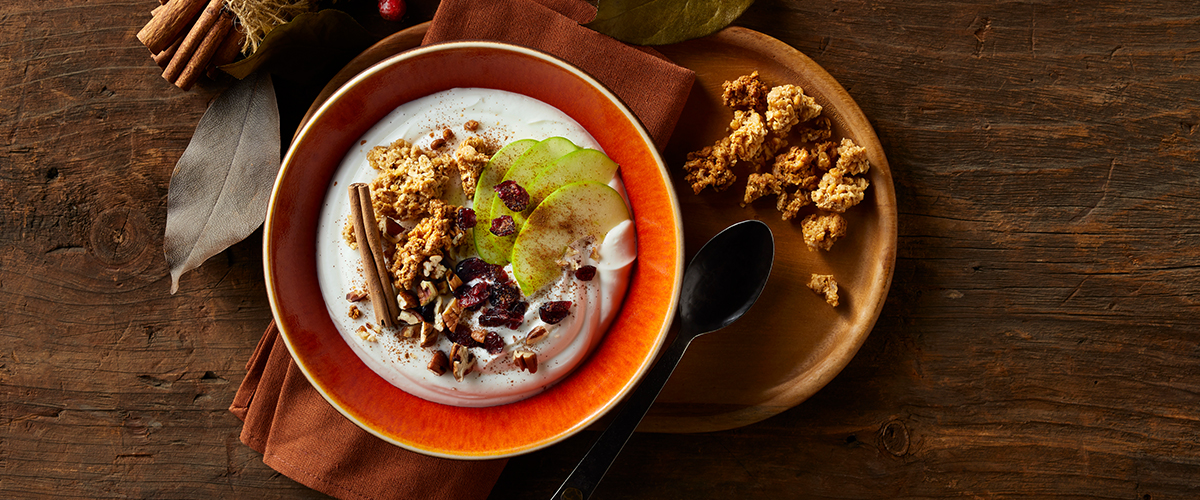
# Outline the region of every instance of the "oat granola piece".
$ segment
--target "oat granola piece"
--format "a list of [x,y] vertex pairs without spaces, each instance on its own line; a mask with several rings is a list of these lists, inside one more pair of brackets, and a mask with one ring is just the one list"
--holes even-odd
[[810,215],[803,220],[801,224],[804,239],[810,250],[817,249],[830,250],[836,240],[847,234],[847,225],[844,217],[837,213],[820,213]]
[[694,193],[699,194],[705,187],[712,187],[717,191],[722,191],[734,182],[736,178],[731,169],[736,160],[730,148],[729,137],[724,137],[715,144],[698,151],[692,152],[687,155],[687,161],[682,168],[687,172],[685,179],[692,188]]
[[816,159],[815,166],[822,171],[827,171],[832,169],[835,165],[837,157],[837,144],[831,141],[825,141],[812,146],[811,150]]
[[761,114],[752,110],[738,110],[734,112],[734,116],[730,123],[729,147],[732,154],[737,160],[750,161],[760,154],[763,144],[769,131]]
[[747,161],[739,161],[738,164],[748,163],[751,171],[756,173],[762,171],[764,166],[771,164],[779,152],[788,146],[788,141],[773,134],[768,133],[760,149],[759,154]]
[[843,138],[840,145],[837,148],[837,161],[835,167],[849,175],[854,175],[866,173],[870,167],[865,148],[856,144],[851,138]]
[[371,182],[372,204],[378,217],[389,217],[399,220],[416,220],[428,213],[433,201],[442,198],[449,177],[452,160],[447,156],[429,154],[403,140],[398,140],[387,148],[377,147],[368,152],[368,162],[381,173]]
[[823,108],[812,98],[804,94],[802,87],[788,84],[772,88],[768,94],[767,102],[766,121],[772,132],[785,137],[796,124],[816,118]]
[[809,192],[798,188],[795,192],[787,196],[781,195],[777,203],[777,210],[781,211],[781,216],[783,220],[791,220],[797,217],[801,209],[813,203],[809,197]]
[[767,105],[767,95],[770,89],[759,78],[758,72],[756,71],[748,75],[744,75],[732,81],[723,82],[723,90],[722,99],[725,105],[731,108],[741,110],[753,109],[759,113],[765,113]]
[[484,139],[478,136],[472,136],[461,142],[454,154],[455,159],[461,179],[463,190],[468,198],[473,198],[480,173],[489,160],[492,153],[488,144]]
[[829,118],[824,116],[818,116],[817,118],[809,122],[801,124],[801,128],[792,131],[795,134],[800,142],[806,142],[827,141],[832,135],[832,127]]
[[824,298],[827,303],[836,308],[839,304],[838,287],[837,283],[832,275],[828,275],[812,274],[808,287],[816,293]]
[[357,250],[356,233],[355,235],[353,223],[348,219],[343,227],[342,236],[350,249]]
[[863,200],[865,191],[869,185],[869,181],[864,178],[846,175],[840,170],[835,168],[825,173],[822,177],[818,187],[811,195],[811,199],[818,208],[841,213],[857,204]]
[[420,220],[415,227],[403,236],[389,270],[394,278],[394,286],[401,290],[409,290],[413,288],[413,283],[424,268],[424,264],[433,256],[444,257],[452,247],[456,235],[461,231],[455,222],[454,214],[457,208],[435,199],[431,201],[428,216]]
[[743,206],[752,202],[764,196],[771,195],[779,195],[783,192],[782,187],[778,179],[771,173],[756,173],[748,175],[746,188],[743,200]]
[[806,191],[810,191],[817,188],[820,178],[815,168],[816,156],[808,149],[793,146],[783,153],[775,157],[772,167],[772,172],[782,185],[792,187],[797,187]]

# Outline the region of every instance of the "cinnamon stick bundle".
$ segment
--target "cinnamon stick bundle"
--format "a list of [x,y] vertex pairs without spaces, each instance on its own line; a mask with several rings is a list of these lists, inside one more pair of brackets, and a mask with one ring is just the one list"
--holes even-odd
[[229,33],[233,26],[233,17],[231,13],[222,12],[216,22],[214,27],[207,32],[202,42],[189,59],[174,84],[184,90],[189,90],[199,77],[208,67],[218,49]]
[[152,53],[157,54],[168,48],[175,40],[181,36],[191,22],[205,6],[205,0],[172,0],[138,32],[137,37]]
[[370,199],[370,187],[362,183],[355,183],[348,188],[351,208],[351,220],[363,265],[363,273],[366,279],[377,322],[386,327],[396,327],[400,311],[395,290],[386,267],[379,228]]
[[224,0],[209,0],[207,7],[203,10],[172,58],[171,62],[163,73],[163,78],[170,82],[175,83],[190,59],[212,29],[219,17],[224,4]]

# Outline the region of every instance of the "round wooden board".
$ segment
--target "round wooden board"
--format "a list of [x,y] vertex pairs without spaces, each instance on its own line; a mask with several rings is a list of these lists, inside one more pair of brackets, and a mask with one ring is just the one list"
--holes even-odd
[[[776,260],[771,278],[758,303],[740,320],[722,331],[701,337],[693,344],[638,430],[653,432],[707,432],[734,428],[757,422],[798,405],[830,381],[856,353],[877,320],[890,285],[896,252],[897,216],[893,184],[885,156],[871,125],[850,96],[824,69],[795,49],[771,37],[743,28],[731,27],[711,36],[657,49],[677,63],[695,71],[696,81],[664,157],[672,172],[683,215],[687,260],[718,231],[736,222],[752,218],[767,221],[776,239]],[[721,104],[722,83],[754,71],[769,85],[797,84],[820,103],[834,124],[834,139],[849,137],[866,148],[872,168],[868,174],[871,184],[864,202],[845,213],[851,232],[828,252],[809,251],[803,241],[798,220],[782,221],[771,196],[740,208],[747,172],[738,171],[738,182],[720,194],[709,189],[696,196],[684,180],[681,167],[687,153],[711,144],[725,134],[732,112]],[[429,25],[424,23],[392,35],[353,59],[328,85],[309,110],[310,114],[339,86],[364,69],[389,56],[419,45]],[[832,274],[839,283],[841,304],[833,309],[805,286],[813,274]]]

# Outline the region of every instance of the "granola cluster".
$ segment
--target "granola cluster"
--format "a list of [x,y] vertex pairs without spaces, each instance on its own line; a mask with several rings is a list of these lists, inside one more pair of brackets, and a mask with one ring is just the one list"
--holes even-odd
[[719,192],[733,185],[737,178],[733,168],[743,164],[749,172],[742,201],[743,207],[763,197],[775,196],[776,207],[785,221],[800,218],[805,207],[815,206],[817,212],[804,217],[803,228],[806,242],[811,249],[829,250],[835,240],[845,234],[845,219],[838,215],[862,201],[870,182],[863,176],[870,168],[865,149],[846,137],[838,143],[831,140],[833,133],[830,118],[821,115],[822,107],[799,86],[787,84],[769,88],[755,72],[724,83],[723,103],[735,111],[728,134],[709,147],[690,153],[684,166],[686,180],[697,195],[708,186]]
[[[823,108],[799,86],[788,84],[771,87],[764,83],[757,72],[724,82],[723,103],[734,111],[727,134],[712,145],[688,154],[684,165],[685,179],[696,194],[710,187],[719,192],[736,183],[735,167],[748,173],[742,200],[743,207],[765,197],[775,196],[775,205],[783,220],[799,219],[804,240],[809,249],[830,251],[836,241],[848,233],[847,220],[842,214],[863,200],[870,181],[864,176],[871,168],[865,149],[848,137],[835,141],[830,117],[822,116]],[[810,286],[834,306],[838,305],[837,286],[831,275],[814,275]]]

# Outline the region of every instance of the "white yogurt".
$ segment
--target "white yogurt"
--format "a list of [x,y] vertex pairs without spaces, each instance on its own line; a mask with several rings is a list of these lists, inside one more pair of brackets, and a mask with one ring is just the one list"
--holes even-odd
[[[341,335],[369,368],[391,383],[415,396],[446,405],[479,407],[511,403],[539,393],[574,370],[597,345],[616,314],[629,283],[629,276],[636,253],[636,234],[631,220],[614,227],[599,244],[599,260],[585,259],[585,264],[596,265],[598,272],[591,282],[578,281],[569,272],[530,298],[525,320],[517,331],[502,327],[485,328],[502,336],[506,349],[496,356],[479,347],[471,350],[478,358],[477,367],[460,383],[448,372],[440,377],[426,369],[434,348],[448,353],[452,343],[443,336],[433,348],[420,348],[414,339],[400,339],[395,332],[377,326],[370,303],[358,303],[364,314],[358,321],[348,318],[347,292],[365,289],[360,256],[343,242],[342,229],[349,216],[347,186],[356,182],[370,182],[378,173],[367,164],[366,153],[376,145],[388,145],[401,137],[427,149],[435,133],[449,127],[456,136],[443,151],[453,151],[458,142],[472,135],[461,126],[470,119],[481,123],[477,134],[502,145],[525,137],[539,140],[554,136],[564,137],[581,147],[600,149],[598,144],[576,121],[552,106],[523,95],[496,90],[471,88],[448,90],[403,104],[370,129],[345,156],[326,195],[319,222],[317,249],[318,279],[326,306]],[[538,355],[538,371],[534,374],[518,370],[512,360],[512,353],[530,331],[540,325],[548,326],[549,336],[529,348]],[[537,315],[542,302],[572,300],[571,314],[557,325],[544,325]],[[447,197],[452,203],[469,206],[456,177],[450,180]],[[381,331],[374,342],[361,339],[354,331],[369,322]],[[618,174],[609,184],[624,196],[624,190]],[[474,322],[480,311],[464,316]],[[480,229],[489,221],[480,221]],[[510,264],[505,270],[512,276]]]

